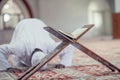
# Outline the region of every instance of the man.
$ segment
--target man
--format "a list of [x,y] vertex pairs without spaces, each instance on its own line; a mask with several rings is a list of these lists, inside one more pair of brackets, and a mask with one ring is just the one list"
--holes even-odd
[[[60,43],[57,43],[50,37],[48,32],[43,29],[43,28],[47,26],[41,20],[35,19],[25,19],[18,23],[15,29],[11,42],[8,44],[4,44],[0,46],[0,70],[7,70],[12,69],[11,67],[15,68],[19,68],[21,66],[25,66],[29,67],[34,66],[41,61],[41,59],[45,57],[47,55],[53,50],[55,49],[55,47]],[[67,66],[71,66],[73,51],[73,47],[70,45],[64,49],[60,54],[60,62],[54,67],[59,68],[63,68]],[[12,66],[8,61],[8,58],[11,55]]]

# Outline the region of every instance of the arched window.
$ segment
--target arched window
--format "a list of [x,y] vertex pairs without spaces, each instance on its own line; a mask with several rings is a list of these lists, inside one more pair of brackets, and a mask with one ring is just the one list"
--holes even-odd
[[15,0],[8,0],[7,2],[3,7],[1,11],[0,20],[1,21],[0,30],[10,29],[14,29],[16,25],[20,20],[24,18],[24,17],[21,10],[20,9],[18,5],[17,7],[17,4],[13,1]]
[[95,27],[93,31],[95,33],[91,35],[97,36],[110,35],[111,33],[111,16],[110,7],[106,0],[91,0],[90,4],[88,8],[89,16],[89,23],[95,24]]

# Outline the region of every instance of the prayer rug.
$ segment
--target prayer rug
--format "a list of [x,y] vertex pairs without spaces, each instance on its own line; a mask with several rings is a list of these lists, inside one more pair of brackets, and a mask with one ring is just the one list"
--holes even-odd
[[[32,75],[28,80],[120,80],[120,74],[115,73],[111,72],[108,68],[102,65],[80,51],[76,49],[75,50],[73,58],[72,66],[63,69],[59,69],[51,68],[48,70],[43,71],[41,72],[39,71]],[[116,40],[108,39],[110,40],[103,38],[105,39],[93,40],[81,40],[80,43],[81,43],[87,47],[91,50],[95,52],[99,55],[103,57],[105,59],[109,61],[115,65],[119,68],[120,68],[120,40]],[[18,79],[16,78],[20,76],[24,73],[18,73],[14,74],[8,73],[0,73],[0,80],[12,80],[14,76],[14,79]],[[58,57],[55,57],[51,62],[50,60],[50,64],[55,64],[59,61]],[[9,78],[7,79],[7,77],[9,74]],[[11,76],[12,78],[10,78]],[[6,79],[3,79],[4,78]]]
[[[57,80],[55,79],[60,80],[71,80],[78,79],[82,80],[80,79],[86,79],[84,80],[89,79],[95,79],[102,76],[102,77],[105,76],[118,75],[118,78],[120,78],[119,76],[120,75],[112,72],[107,68],[101,65],[85,65],[83,66],[75,66],[69,67],[62,69],[52,69],[54,68],[47,70],[39,72],[41,71],[39,71],[37,72],[28,79],[29,80]],[[21,73],[16,73],[18,74],[14,74],[19,77],[19,76],[23,74]],[[107,79],[109,80],[109,78]]]

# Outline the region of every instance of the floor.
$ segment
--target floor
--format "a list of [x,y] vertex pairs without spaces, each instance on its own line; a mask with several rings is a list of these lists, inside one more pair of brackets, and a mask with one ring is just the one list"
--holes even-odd
[[[112,73],[109,69],[93,59],[88,56],[82,52],[76,49],[75,50],[73,58],[73,62],[72,66],[64,69],[59,70],[57,69],[53,69],[49,71],[39,72],[36,73],[30,78],[27,80],[37,80],[41,79],[42,80],[46,80],[46,78],[53,80],[54,80],[53,78],[57,79],[60,78],[62,80],[93,80],[120,80],[120,74],[116,73]],[[112,39],[112,37],[98,37],[100,38],[88,39],[83,38],[79,40],[79,42],[102,57],[110,62],[119,68],[120,68],[120,39]],[[5,73],[0,73],[0,80],[14,80],[16,78],[14,74],[8,73],[3,72]],[[56,57],[49,63],[56,63],[57,59],[57,57]],[[18,76],[23,75],[21,74],[15,74]]]

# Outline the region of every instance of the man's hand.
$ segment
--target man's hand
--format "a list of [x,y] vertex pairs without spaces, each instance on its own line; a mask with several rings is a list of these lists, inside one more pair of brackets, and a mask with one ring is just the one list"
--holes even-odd
[[54,67],[58,69],[65,68],[65,65],[61,64],[56,64]]

